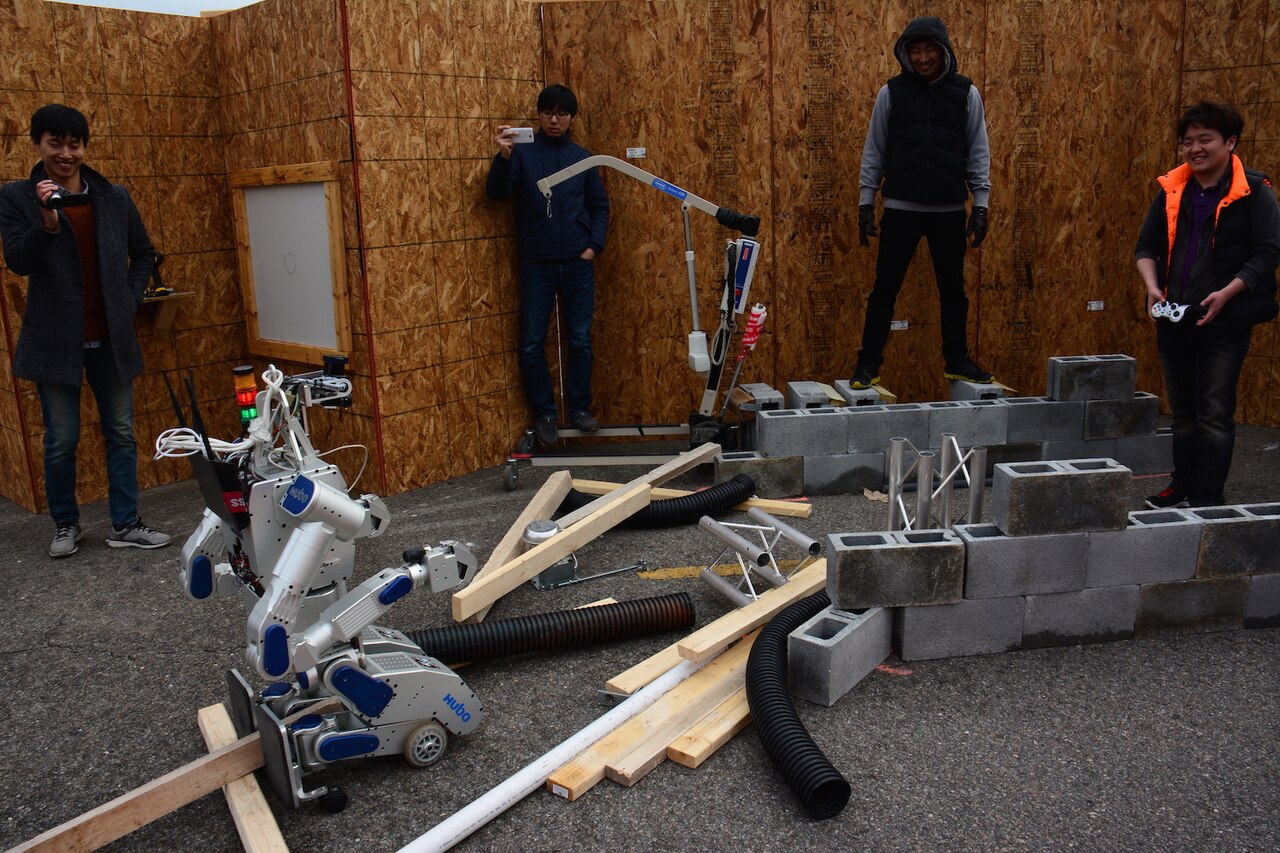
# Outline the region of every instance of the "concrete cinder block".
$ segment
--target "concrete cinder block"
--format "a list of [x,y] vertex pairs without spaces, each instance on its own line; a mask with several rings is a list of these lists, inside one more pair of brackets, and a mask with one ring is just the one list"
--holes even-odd
[[1159,398],[1147,392],[1139,392],[1126,400],[1101,399],[1085,401],[1084,430],[1084,439],[1116,439],[1130,436],[1149,435],[1155,433],[1159,408]]
[[861,493],[864,488],[882,490],[886,481],[886,452],[874,453],[852,453],[824,456],[807,456],[803,458],[804,494],[819,495]]
[[964,564],[964,546],[955,534],[947,530],[922,530],[829,534],[827,538],[827,590],[833,606],[845,610],[859,610],[868,608],[951,603],[961,600]]
[[885,403],[884,398],[873,388],[855,389],[851,387],[850,380],[842,379],[834,383],[835,390],[849,406],[880,405]]
[[1204,633],[1242,628],[1250,579],[1245,577],[1236,577],[1141,585],[1138,614],[1135,626],[1135,637],[1143,637],[1170,634]]
[[1048,397],[1006,397],[1004,401],[1008,404],[1006,442],[1011,444],[1054,441],[1079,441],[1083,439],[1084,401],[1055,401]]
[[714,457],[714,479],[716,483],[724,482],[740,474],[751,476],[756,485],[756,495],[763,498],[777,498],[804,494],[804,457],[764,457],[757,451],[738,451],[718,454]]
[[786,406],[790,409],[806,409],[830,407],[832,404],[827,391],[821,384],[813,381],[793,381],[787,383],[785,395]]
[[1115,458],[1115,439],[1102,439],[1086,440],[1082,439],[1077,441],[1048,441],[1041,444],[1041,460],[1050,461],[1090,458]]
[[1088,549],[1088,535],[1084,533],[1059,534],[1040,536],[1006,536],[992,523],[956,525],[953,530],[965,545],[965,572],[964,599],[1002,598],[1010,596],[1074,591],[1084,588]]
[[1008,405],[1002,400],[947,401],[924,404],[929,413],[928,447],[934,448],[942,446],[942,434],[953,433],[959,445],[963,448],[1004,444],[1007,436]]
[[1201,522],[1180,508],[1131,512],[1125,529],[1117,531],[1096,531],[1088,533],[1089,545],[1085,587],[1095,588],[1188,580],[1195,575],[1201,532]]
[[869,452],[888,451],[891,438],[904,437],[916,448],[926,448],[929,431],[929,412],[922,404],[905,403],[871,406],[846,407],[849,428],[847,452]]
[[950,380],[949,385],[950,400],[954,401],[975,400],[992,400],[1005,398],[1005,390],[1002,386],[992,383],[977,383],[960,380]]
[[1052,357],[1048,361],[1047,394],[1051,399],[1063,401],[1106,399],[1121,400],[1131,399],[1136,390],[1136,360],[1129,355],[1104,355]]
[[903,661],[932,659],[1013,651],[1021,648],[1025,603],[1022,596],[996,599],[964,600],[954,604],[924,607],[905,607],[895,611],[894,630],[894,643]]
[[1198,508],[1188,510],[1189,514],[1203,521],[1200,540],[1196,574],[1197,578],[1209,578],[1268,573],[1280,570],[1280,504],[1264,504]]
[[788,636],[788,662],[791,692],[802,699],[829,707],[875,669],[891,652],[893,611],[883,608],[872,608],[857,614],[828,607],[798,627]]
[[1280,627],[1280,574],[1253,575],[1249,580],[1244,623],[1244,628],[1265,628]]
[[1023,630],[1022,647],[1028,649],[1123,640],[1133,638],[1139,598],[1139,586],[1133,585],[1100,589],[1088,589],[1071,592],[1027,596]]
[[738,386],[745,392],[751,395],[754,400],[757,411],[778,410],[784,408],[784,395],[766,383],[746,383]]
[[814,409],[788,409],[758,412],[756,420],[757,450],[765,457],[831,455],[845,452],[848,444],[848,417],[844,408],[818,408]]
[[1073,460],[1002,464],[995,466],[990,506],[992,518],[1001,531],[1010,536],[1016,536],[1123,529],[1127,524],[1128,487],[1131,477],[1130,471],[1111,459],[1078,459]]
[[1173,467],[1172,456],[1172,432],[1167,428],[1158,428],[1153,434],[1118,438],[1114,442],[1114,451],[1110,456],[1127,467],[1136,475],[1171,472]]

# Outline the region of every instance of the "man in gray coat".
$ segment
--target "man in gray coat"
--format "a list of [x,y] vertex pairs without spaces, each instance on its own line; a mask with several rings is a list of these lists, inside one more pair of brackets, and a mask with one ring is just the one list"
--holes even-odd
[[105,444],[110,513],[113,530],[106,543],[112,547],[158,548],[168,544],[171,537],[144,525],[138,515],[137,452],[133,432],[132,379],[142,372],[142,359],[133,322],[153,268],[154,251],[138,211],[127,190],[83,164],[90,133],[86,116],[73,108],[51,103],[33,113],[30,134],[39,159],[28,178],[0,187],[0,227],[5,263],[14,273],[28,277],[27,300],[13,364],[13,375],[36,382],[44,423],[44,475],[46,498],[56,528],[49,555],[62,558],[75,553],[82,533],[76,495],[76,449],[79,441],[81,386],[86,379],[96,398]]

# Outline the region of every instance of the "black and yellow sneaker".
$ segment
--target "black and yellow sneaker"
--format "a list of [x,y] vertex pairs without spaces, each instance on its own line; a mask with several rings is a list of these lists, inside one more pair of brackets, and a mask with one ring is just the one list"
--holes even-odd
[[859,363],[856,367],[850,382],[850,387],[856,390],[860,390],[869,388],[879,383],[880,379],[877,367],[864,363]]
[[965,381],[973,383],[986,384],[994,382],[995,376],[990,372],[982,369],[967,358],[962,361],[947,364],[944,369],[944,378],[951,380]]

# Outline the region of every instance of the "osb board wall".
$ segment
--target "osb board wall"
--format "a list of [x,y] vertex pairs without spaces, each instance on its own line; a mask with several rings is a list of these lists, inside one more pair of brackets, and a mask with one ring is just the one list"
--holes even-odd
[[[198,375],[243,353],[243,334],[230,315],[231,264],[223,264],[217,251],[228,247],[221,149],[217,142],[217,106],[212,41],[206,21],[103,10],[27,0],[0,4],[0,40],[6,60],[0,68],[0,175],[4,181],[26,178],[37,159],[28,136],[30,114],[43,103],[63,102],[81,109],[89,117],[92,137],[86,163],[130,189],[157,249],[168,257],[162,270],[167,284],[197,293],[180,307],[172,336],[151,335],[154,308],[143,307],[138,323],[147,372],[135,386],[136,432],[139,448],[139,482],[143,488],[189,475],[185,463],[150,461],[154,437],[174,420],[158,371],[195,369]],[[0,494],[30,509],[42,510],[42,422],[33,383],[13,380],[6,371],[0,383]],[[100,499],[106,492],[102,444],[96,428],[97,414],[87,397],[82,410],[86,431],[79,448],[79,499]],[[6,270],[0,272],[5,354],[11,356],[25,303],[26,281]],[[210,406],[205,417],[225,422],[232,412],[229,404]]]
[[[353,404],[350,409],[314,412],[309,420],[313,441],[319,450],[355,443],[368,447],[370,458],[359,487],[372,491],[382,489],[375,426],[376,402],[373,395],[358,238],[359,222],[354,185],[346,87],[341,4],[336,0],[269,0],[210,20],[218,70],[218,94],[222,112],[222,143],[227,171],[332,160],[339,164],[348,283],[348,308],[353,340],[347,372],[353,379]],[[235,323],[243,339],[243,323],[234,238],[229,235],[219,261],[226,266],[233,291],[227,317]],[[242,345],[240,362],[254,364],[259,373],[272,362],[286,374],[313,371],[319,366],[247,357]],[[360,451],[343,452],[335,460],[349,477],[355,475],[364,459]],[[216,377],[217,387],[225,394],[227,369]]]
[[[629,145],[648,148],[639,166],[720,204],[738,203],[765,216],[763,257],[753,293],[770,308],[766,341],[744,367],[744,381],[847,379],[859,344],[863,307],[873,279],[874,251],[856,244],[857,171],[875,91],[898,70],[891,46],[911,16],[934,13],[947,21],[962,73],[973,78],[984,96],[993,151],[991,232],[983,248],[968,255],[971,348],[976,358],[1022,394],[1043,394],[1047,359],[1054,355],[1127,351],[1139,358],[1139,387],[1159,391],[1162,384],[1131,253],[1137,230],[1154,190],[1153,177],[1178,163],[1171,127],[1180,107],[1205,96],[1239,102],[1250,120],[1241,152],[1250,164],[1280,173],[1280,142],[1271,86],[1280,43],[1278,2],[1044,3],[1039,0],[975,2],[717,2],[548,4],[544,9],[549,79],[574,86],[592,123],[581,141],[594,151],[622,156]],[[597,395],[606,418],[681,419],[697,398],[700,384],[682,365],[689,313],[678,218],[664,196],[621,176],[609,181],[614,221],[601,271],[597,344]],[[923,244],[894,311],[909,327],[891,334],[884,384],[907,401],[944,398],[935,290]],[[1258,330],[1242,383],[1240,420],[1280,424],[1275,323]],[[704,326],[712,325],[717,244],[725,232],[714,225],[696,230]]]
[[522,2],[386,2],[349,3],[350,65],[369,312],[387,490],[392,493],[492,465],[508,453],[527,420],[515,357],[517,296],[512,217],[507,205],[488,202],[484,189],[497,124],[530,124],[541,81],[541,39],[538,6]]

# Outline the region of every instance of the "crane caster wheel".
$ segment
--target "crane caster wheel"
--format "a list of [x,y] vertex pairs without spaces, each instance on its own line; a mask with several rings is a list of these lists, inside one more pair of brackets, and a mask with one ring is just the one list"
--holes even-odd
[[517,460],[511,460],[506,465],[503,476],[503,484],[506,491],[514,491],[517,487],[519,473]]
[[521,454],[532,454],[534,450],[534,437],[531,432],[527,432],[517,441],[516,451]]
[[327,791],[318,798],[318,804],[326,813],[335,814],[341,812],[346,806],[348,802],[348,796],[344,790],[337,786],[329,786]]

